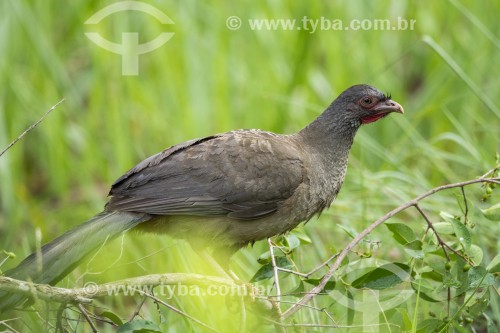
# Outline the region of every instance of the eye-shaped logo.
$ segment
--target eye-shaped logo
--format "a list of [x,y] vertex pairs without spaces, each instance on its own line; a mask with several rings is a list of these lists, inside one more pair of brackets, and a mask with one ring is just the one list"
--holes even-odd
[[[174,33],[170,32],[164,32],[150,42],[139,44],[139,34],[136,32],[122,32],[122,44],[112,42],[102,37],[99,33],[91,32],[86,32],[85,35],[92,41],[99,46],[111,52],[122,55],[122,75],[138,75],[139,71],[139,55],[150,52],[160,47],[173,37]],[[158,9],[144,2],[132,1],[121,1],[108,6],[102,9],[90,17],[85,23],[87,25],[95,25],[108,16],[123,11],[138,11],[146,13],[156,18],[162,24],[175,24],[168,16]]]

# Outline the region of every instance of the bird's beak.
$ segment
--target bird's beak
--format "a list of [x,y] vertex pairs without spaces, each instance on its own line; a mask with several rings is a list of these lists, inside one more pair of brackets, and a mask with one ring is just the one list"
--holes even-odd
[[384,101],[379,103],[373,110],[374,111],[378,114],[383,113],[383,114],[387,114],[391,112],[395,112],[403,114],[404,110],[402,106],[398,103],[390,99],[388,99]]
[[388,98],[387,100],[379,102],[374,108],[370,110],[370,115],[365,116],[361,118],[362,124],[366,124],[371,123],[380,119],[386,116],[391,112],[395,112],[403,114],[404,110],[402,106],[398,103]]

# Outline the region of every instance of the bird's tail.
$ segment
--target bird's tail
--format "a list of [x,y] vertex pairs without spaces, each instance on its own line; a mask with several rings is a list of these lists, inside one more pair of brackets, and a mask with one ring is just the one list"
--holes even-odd
[[[44,245],[40,250],[33,253],[23,260],[17,267],[5,272],[5,276],[20,280],[29,281],[41,284],[55,284],[72,271],[79,263],[83,258],[94,251],[108,240],[113,239],[121,233],[132,228],[138,224],[149,219],[150,215],[121,212],[103,212],[95,216],[86,222],[69,231],[52,241]],[[0,313],[11,309],[25,299],[22,296],[0,291]]]

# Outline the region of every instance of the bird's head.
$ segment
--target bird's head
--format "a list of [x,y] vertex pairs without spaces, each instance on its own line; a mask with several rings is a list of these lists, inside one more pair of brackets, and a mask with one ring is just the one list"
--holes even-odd
[[369,85],[363,84],[352,86],[340,94],[322,114],[300,132],[302,136],[310,140],[315,144],[320,141],[332,142],[332,134],[336,140],[343,140],[348,143],[349,147],[353,140],[358,128],[362,125],[374,122],[384,117],[393,112],[404,113],[403,107],[398,103],[392,100],[390,96]]
[[345,113],[343,116],[354,124],[366,124],[374,122],[384,117],[393,112],[404,113],[403,107],[398,103],[392,100],[390,95],[383,93],[370,85],[362,84],[353,86],[344,91],[334,102],[334,109],[341,110]]

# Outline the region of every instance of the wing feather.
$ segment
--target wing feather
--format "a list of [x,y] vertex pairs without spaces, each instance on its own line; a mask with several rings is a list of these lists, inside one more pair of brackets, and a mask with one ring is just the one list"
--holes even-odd
[[191,140],[172,147],[141,162],[114,183],[110,192],[111,198],[107,205],[108,210],[139,212],[155,215],[196,215],[200,216],[225,215],[237,219],[255,219],[274,213],[285,200],[289,198],[304,179],[304,170],[300,155],[300,150],[285,136],[279,136],[268,132],[252,130],[240,130],[201,139]]

